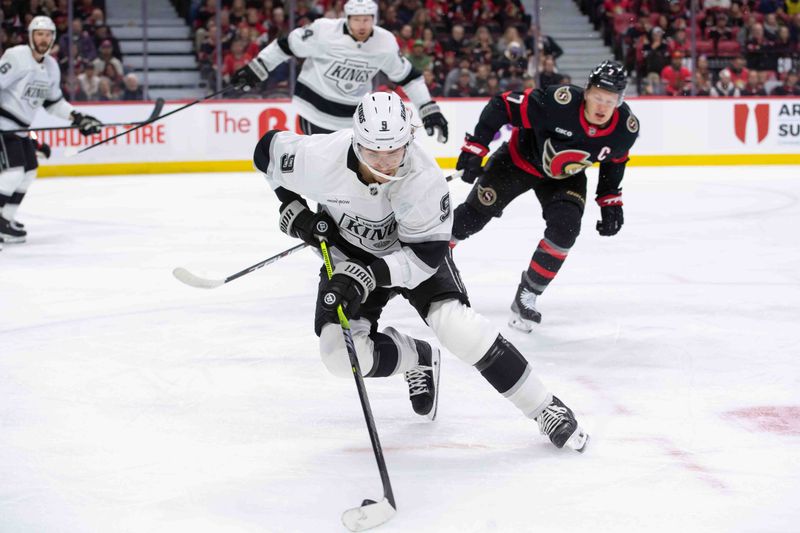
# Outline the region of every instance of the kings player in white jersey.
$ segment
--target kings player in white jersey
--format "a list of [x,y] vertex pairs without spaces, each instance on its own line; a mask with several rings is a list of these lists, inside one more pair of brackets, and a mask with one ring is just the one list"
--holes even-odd
[[446,142],[448,137],[448,125],[438,106],[432,99],[422,76],[401,53],[394,35],[387,30],[376,25],[378,6],[373,0],[348,0],[344,6],[345,18],[339,19],[320,18],[308,25],[294,30],[286,37],[275,40],[262,50],[255,59],[234,74],[231,83],[246,90],[268,79],[268,73],[293,56],[305,59],[295,86],[293,101],[298,111],[301,129],[305,134],[328,133],[350,127],[353,113],[362,96],[372,90],[372,80],[380,70],[391,80],[400,85],[417,108],[428,135],[433,135],[437,129],[439,142]]
[[60,88],[60,71],[57,62],[49,53],[55,41],[56,29],[52,20],[45,16],[37,16],[32,19],[28,27],[28,44],[15,46],[6,50],[0,58],[0,130],[0,242],[24,242],[27,234],[23,225],[15,221],[16,213],[30,185],[35,178],[38,165],[36,154],[37,144],[26,132],[9,133],[8,130],[27,129],[30,125],[38,109],[42,107],[51,114],[69,120],[85,135],[98,134],[102,124],[95,118],[78,112],[64,98]]
[[[440,362],[440,349],[388,326],[379,332],[377,323],[388,300],[397,294],[406,299],[433,332],[441,344],[466,363],[475,366],[485,379],[528,417],[535,419],[554,445],[582,451],[588,439],[569,408],[547,390],[526,359],[490,322],[470,308],[468,297],[448,246],[451,235],[452,219],[448,185],[435,161],[415,142],[411,111],[395,93],[374,93],[363,96],[352,119],[352,128],[333,133],[305,136],[286,131],[270,130],[259,140],[254,153],[255,167],[263,172],[280,201],[280,230],[317,248],[321,238],[330,243],[335,269],[330,280],[321,268],[314,324],[324,365],[336,376],[349,377],[352,371],[336,311],[340,304],[349,320],[359,362],[365,377],[385,377],[404,372],[415,413],[432,419],[436,416]],[[316,201],[318,209],[312,212],[306,200]]]

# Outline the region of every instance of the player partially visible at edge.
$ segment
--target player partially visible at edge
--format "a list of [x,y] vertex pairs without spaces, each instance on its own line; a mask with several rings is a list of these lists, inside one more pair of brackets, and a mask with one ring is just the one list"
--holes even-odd
[[[323,363],[334,376],[349,377],[352,372],[336,310],[340,303],[348,317],[360,365],[365,377],[384,377],[405,373],[414,412],[432,419],[436,416],[441,351],[425,341],[411,337],[390,326],[378,331],[378,322],[385,305],[394,294],[404,297],[431,329],[441,344],[467,364],[473,365],[492,386],[538,425],[555,446],[583,450],[588,438],[569,409],[543,385],[523,355],[492,324],[470,307],[468,297],[449,248],[452,222],[448,185],[435,161],[415,141],[410,110],[395,93],[377,93],[364,95],[353,116],[353,127],[336,133],[305,136],[279,130],[268,131],[257,144],[254,155],[255,167],[263,172],[280,201],[280,229],[316,247],[322,238],[331,243],[335,269],[330,281],[321,267],[314,323]],[[307,199],[318,203],[317,213],[308,208]]]
[[[44,107],[47,112],[58,117],[69,120],[86,136],[101,132],[101,123],[94,117],[77,112],[64,98],[60,88],[60,71],[56,60],[49,54],[56,37],[56,28],[50,17],[38,16],[32,19],[28,27],[28,44],[18,45],[6,50],[0,58],[0,131],[28,128],[39,108]],[[3,242],[25,242],[27,233],[22,224],[16,221],[16,213],[36,175],[38,164],[36,153],[37,149],[47,157],[50,151],[49,147],[36,142],[26,133],[1,133],[0,138],[0,250]]]
[[[622,194],[621,185],[629,152],[639,133],[639,122],[623,99],[627,80],[623,67],[615,61],[604,61],[592,71],[586,89],[570,85],[555,86],[522,92],[507,92],[492,98],[482,112],[472,135],[467,134],[456,168],[463,169],[462,179],[470,183],[479,179],[463,204],[456,208],[453,231],[454,243],[478,232],[494,217],[500,217],[505,207],[517,197],[530,190],[534,191],[541,206],[546,228],[527,268],[523,272],[511,308],[510,326],[528,332],[542,319],[536,301],[560,270],[580,231],[587,190],[586,169],[596,162],[600,163],[596,200],[600,207],[602,220],[597,222],[596,229],[602,237],[616,235],[623,223]],[[493,153],[484,168],[481,161],[489,152],[488,145],[504,124],[513,125],[511,138]],[[514,238],[526,239],[525,234]]]
[[401,54],[395,36],[387,30],[377,25],[378,5],[371,0],[348,0],[344,6],[345,18],[339,19],[320,18],[305,26],[294,30],[286,37],[276,39],[261,51],[255,59],[234,74],[231,83],[247,90],[268,79],[268,73],[292,57],[306,58],[296,83],[292,102],[299,112],[301,129],[305,134],[328,133],[350,127],[353,113],[362,96],[372,90],[372,80],[380,70],[391,80],[400,85],[417,109],[429,136],[438,130],[438,142],[448,142],[448,124],[439,107],[432,99],[421,73]]

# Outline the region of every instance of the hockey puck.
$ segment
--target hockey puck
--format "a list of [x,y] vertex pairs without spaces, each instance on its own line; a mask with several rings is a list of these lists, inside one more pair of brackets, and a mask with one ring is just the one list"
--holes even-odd
[[364,506],[378,503],[370,499],[365,499],[364,501],[363,499],[362,506]]

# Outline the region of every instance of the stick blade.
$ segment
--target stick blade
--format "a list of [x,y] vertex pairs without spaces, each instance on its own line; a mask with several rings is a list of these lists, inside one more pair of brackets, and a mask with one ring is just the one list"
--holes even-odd
[[342,514],[342,522],[348,530],[355,532],[371,529],[380,526],[392,518],[397,513],[395,508],[385,497],[381,501],[377,502],[369,500],[365,500],[361,506],[350,509],[346,511]]
[[178,267],[173,270],[173,276],[184,284],[197,288],[212,289],[220,286],[224,284],[224,280],[218,280],[202,278],[194,274],[182,267]]
[[159,117],[163,108],[165,101],[162,97],[158,97],[155,101],[154,107],[149,118],[147,119],[148,121],[153,120]]

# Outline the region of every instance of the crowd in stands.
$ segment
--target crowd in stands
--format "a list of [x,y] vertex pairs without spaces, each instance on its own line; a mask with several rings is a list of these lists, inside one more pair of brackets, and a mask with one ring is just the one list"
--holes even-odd
[[[0,53],[8,48],[28,42],[27,26],[33,17],[41,15],[50,17],[55,22],[57,33],[56,41],[50,52],[60,65],[63,92],[70,101],[142,100],[143,96],[137,77],[124,66],[119,44],[105,22],[105,6],[103,0],[75,0],[73,5],[72,38],[70,43],[68,21],[67,0],[1,0],[0,5]],[[72,73],[70,73],[70,55],[72,63]]]
[[[545,53],[540,54],[540,68],[535,68],[533,49],[535,43],[549,54],[552,66],[543,79],[549,83],[560,83],[564,76],[557,73],[553,62],[561,50],[553,40],[546,37],[537,38],[531,27],[531,20],[519,0],[384,0],[380,2],[380,25],[394,33],[401,51],[423,75],[433,96],[467,97],[488,96],[507,90],[517,90],[540,85],[532,74],[545,69]],[[286,36],[290,30],[285,4],[279,1],[222,0],[223,10],[220,14],[223,66],[221,74],[223,82],[228,82],[232,73],[250,60],[273,39]],[[217,75],[216,40],[217,36],[215,0],[205,0],[191,11],[190,21],[195,31],[195,48],[203,77],[213,87]],[[296,1],[295,26],[302,26],[320,17],[337,18],[343,16],[343,0]],[[270,74],[264,96],[288,95],[289,65],[285,64]],[[393,86],[388,80],[383,79],[384,86]]]
[[[800,0],[697,0],[698,11],[692,17],[690,0],[577,0],[581,8],[601,31],[605,39],[638,82],[640,94],[683,96],[687,95],[712,96],[800,95],[797,72],[800,61]],[[696,65],[692,60],[692,35],[695,39]]]
[[[584,11],[637,83],[639,94],[721,96],[800,95],[797,72],[800,61],[800,0],[695,0],[699,11],[691,15],[691,0],[572,0]],[[422,73],[433,97],[486,97],[502,92],[570,82],[570,76],[558,70],[557,61],[563,51],[551,37],[537,33],[520,0],[380,0],[380,25],[394,33],[402,54]],[[0,50],[27,42],[26,24],[36,15],[49,15],[57,25],[58,39],[51,52],[61,65],[63,91],[74,101],[130,100],[143,98],[137,77],[125,67],[119,45],[105,21],[104,0],[75,0],[71,44],[67,32],[67,0],[0,0]],[[278,0],[222,0],[221,31],[216,30],[216,0],[193,0],[188,16],[201,75],[208,87],[213,88],[219,75],[224,83],[271,41],[291,32],[288,4]],[[344,0],[295,0],[295,28],[321,17],[342,17]],[[260,96],[289,96],[290,66],[287,62],[274,71]],[[218,34],[222,50],[221,73],[216,56]],[[692,61],[692,35],[695,39],[696,61]],[[394,87],[389,80],[378,78],[384,87]],[[71,55],[74,75],[68,70]]]
[[[800,30],[800,0],[697,0],[698,10],[692,24],[691,0],[573,0],[591,19],[637,83],[640,94],[667,95],[745,96],[775,94],[800,94],[796,79]],[[537,34],[519,0],[382,0],[380,4],[380,25],[394,33],[402,52],[417,69],[422,71],[432,96],[463,97],[489,96],[505,91],[569,82],[570,76],[558,70],[557,59],[564,52],[550,36]],[[287,35],[290,30],[285,5],[279,1],[224,0],[222,14],[223,81],[227,82],[234,71],[244,65],[273,39]],[[215,0],[207,0],[193,9],[191,20],[195,33],[197,56],[203,75],[212,85],[217,76]],[[296,1],[295,24],[300,27],[319,17],[341,17],[344,0]],[[264,96],[288,95],[290,68],[286,63],[273,73]],[[696,36],[697,64],[692,63],[691,36]],[[384,79],[384,87],[393,87]]]

